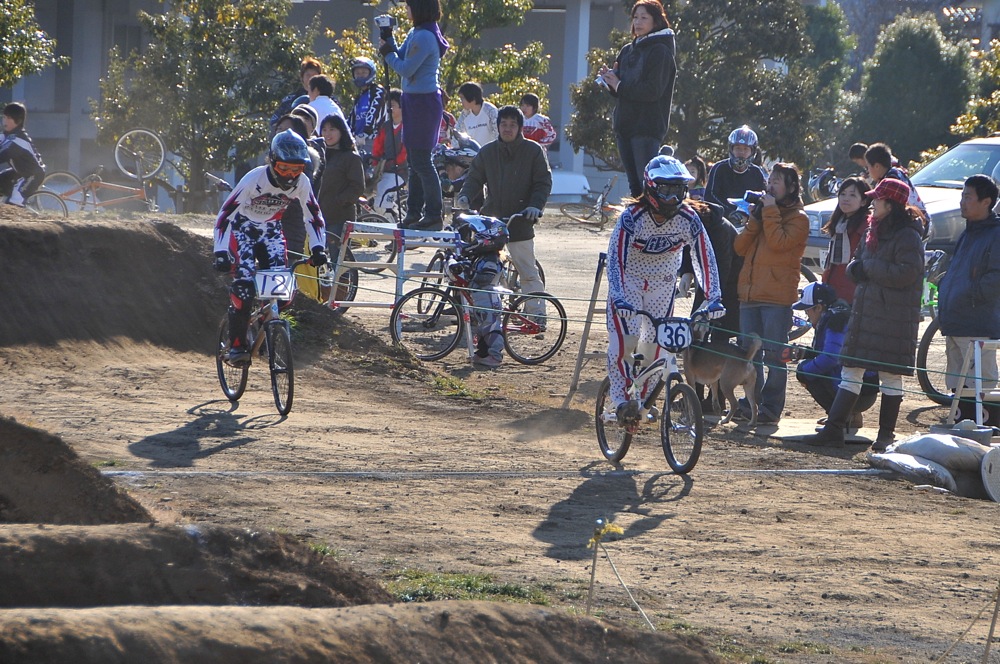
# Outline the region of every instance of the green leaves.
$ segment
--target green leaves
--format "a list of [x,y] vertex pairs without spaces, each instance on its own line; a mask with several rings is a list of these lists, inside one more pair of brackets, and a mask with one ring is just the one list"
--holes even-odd
[[52,65],[63,66],[70,61],[65,57],[56,57],[54,53],[56,42],[37,26],[35,15],[35,4],[26,0],[5,0],[0,9],[0,88],[10,87],[26,76],[35,74]]

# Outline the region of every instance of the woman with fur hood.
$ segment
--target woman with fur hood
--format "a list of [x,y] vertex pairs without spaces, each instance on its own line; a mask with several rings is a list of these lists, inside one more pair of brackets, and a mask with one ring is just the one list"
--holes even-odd
[[629,185],[631,197],[638,198],[643,194],[643,174],[645,166],[657,153],[666,136],[669,125],[671,103],[677,72],[675,58],[675,37],[659,0],[638,0],[631,9],[632,42],[623,47],[612,67],[602,66],[599,71],[599,79],[617,100],[613,116],[613,124],[617,145]]

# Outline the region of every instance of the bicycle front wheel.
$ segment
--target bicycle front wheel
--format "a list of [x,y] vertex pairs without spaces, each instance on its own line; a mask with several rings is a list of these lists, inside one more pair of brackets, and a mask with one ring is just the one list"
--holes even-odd
[[[394,239],[387,240],[383,239],[368,238],[364,239],[349,239],[349,245],[355,256],[357,261],[368,262],[392,263],[396,257],[396,243]],[[367,213],[362,215],[357,219],[357,223],[395,224],[392,220],[378,213]],[[382,272],[386,267],[363,267],[358,269],[364,273],[375,274]]]
[[227,363],[226,357],[230,348],[230,341],[228,316],[224,316],[220,326],[216,356],[217,373],[222,390],[225,396],[232,402],[238,401],[245,391],[247,384],[249,368],[249,364],[234,366]]
[[918,345],[916,357],[917,379],[922,390],[929,399],[940,405],[950,405],[952,401],[952,393],[946,384],[947,367],[946,346],[946,337],[939,333],[939,321],[935,318],[929,324],[921,337]]
[[64,218],[68,216],[68,211],[65,202],[56,194],[50,191],[40,190],[27,198],[25,202],[25,208],[34,215],[40,217],[57,217]]
[[390,317],[390,333],[394,343],[406,349],[421,360],[438,360],[452,352],[459,344],[463,336],[465,323],[463,318],[461,305],[443,290],[435,288],[419,288],[406,294],[394,305]]
[[156,174],[163,168],[166,152],[165,147],[158,134],[146,129],[134,129],[127,132],[117,141],[114,152],[115,161],[119,169],[126,175],[134,179],[146,180]]
[[511,357],[522,364],[531,365],[542,363],[555,355],[565,339],[567,330],[567,320],[565,310],[560,301],[547,293],[540,292],[531,294],[514,299],[509,309],[504,312],[502,322],[505,349]]
[[[508,275],[506,287],[515,292],[520,294],[521,290],[520,275],[512,260],[508,265]],[[544,270],[536,258],[535,263],[539,278],[543,285],[546,283]]]
[[634,435],[624,427],[619,426],[616,422],[606,422],[606,417],[615,414],[609,398],[610,388],[610,380],[606,377],[602,382],[598,392],[595,410],[595,424],[599,448],[606,459],[612,462],[618,462],[627,454]]
[[669,390],[660,424],[662,448],[668,464],[675,474],[688,474],[695,466],[701,453],[704,431],[704,424],[700,401],[694,389],[685,383],[675,383]]
[[604,223],[599,211],[599,207],[597,204],[571,203],[565,203],[560,206],[560,212],[565,216],[577,222],[589,225],[596,225],[600,226]]
[[294,373],[291,342],[289,328],[287,322],[280,320],[273,320],[268,323],[266,330],[268,347],[269,365],[273,397],[279,415],[285,416],[289,413],[292,407],[294,392]]
[[87,191],[82,181],[73,173],[66,171],[54,171],[46,176],[42,183],[42,187],[57,194],[63,200],[69,212],[78,212],[83,210],[87,201]]

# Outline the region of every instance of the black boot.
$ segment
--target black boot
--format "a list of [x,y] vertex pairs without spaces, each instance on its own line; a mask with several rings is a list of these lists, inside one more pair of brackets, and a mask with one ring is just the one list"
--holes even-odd
[[817,434],[804,437],[803,442],[810,445],[840,447],[845,446],[845,429],[851,416],[859,395],[844,389],[838,389],[833,403],[830,408],[826,421],[823,427]]
[[883,393],[881,396],[879,419],[879,430],[876,440],[872,445],[872,450],[878,452],[885,451],[889,445],[893,443],[895,439],[894,432],[902,400],[902,395],[895,395],[891,396]]

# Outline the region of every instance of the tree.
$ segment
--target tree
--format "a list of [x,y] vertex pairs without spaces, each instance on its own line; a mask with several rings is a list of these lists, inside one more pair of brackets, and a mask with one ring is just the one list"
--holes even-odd
[[10,87],[22,78],[39,72],[51,65],[63,66],[70,61],[66,56],[54,56],[56,42],[40,29],[36,22],[35,13],[35,4],[26,0],[6,0],[0,8],[0,78],[0,88]]
[[862,140],[887,142],[902,162],[917,158],[922,150],[949,142],[950,126],[963,111],[972,91],[972,74],[969,45],[948,43],[932,14],[918,16],[906,15],[899,18],[888,27],[872,58],[866,62],[862,82],[862,97],[856,120],[856,133]]
[[969,100],[967,110],[958,117],[951,129],[952,133],[967,138],[975,136],[988,136],[1000,131],[1000,41],[992,41],[989,50],[980,58],[978,72],[978,89],[975,95]]
[[194,198],[204,191],[204,172],[208,169],[225,170],[265,149],[268,129],[266,120],[298,71],[299,62],[307,52],[309,42],[286,25],[290,0],[244,0],[238,3],[225,0],[183,0],[171,3],[166,13],[155,16],[141,11],[138,18],[151,39],[144,52],[124,55],[113,51],[107,77],[101,80],[102,100],[92,109],[100,141],[109,143],[129,129],[141,126],[158,131],[169,149],[182,158],[182,173]]
[[[758,133],[767,155],[803,162],[820,141],[814,121],[818,91],[839,85],[845,72],[843,61],[850,44],[843,37],[843,20],[841,14],[818,14],[829,28],[815,30],[823,38],[823,67],[805,59],[810,52],[809,21],[799,0],[776,0],[736,3],[726,0],[703,0],[697,3],[671,0],[664,4],[677,35],[677,77],[668,142],[677,146],[678,155],[685,159],[698,151],[715,159],[726,155],[726,137],[733,128],[749,123]],[[599,65],[613,62],[616,51],[593,50],[588,56],[592,74],[573,88],[574,116],[567,133],[573,145],[611,164],[616,164],[610,118],[611,100],[593,100],[593,96],[608,96],[591,82]]]
[[[480,0],[470,3],[459,0],[442,0],[442,18],[439,25],[451,45],[441,64],[441,86],[452,98],[451,111],[461,110],[456,93],[459,86],[468,81],[497,85],[500,91],[489,98],[495,105],[516,104],[524,93],[533,92],[539,95],[545,112],[549,88],[539,79],[548,69],[548,57],[541,42],[530,42],[522,48],[509,44],[491,50],[478,46],[482,30],[520,25],[532,7],[532,0]],[[362,20],[355,28],[345,30],[338,36],[331,31],[326,34],[335,38],[336,47],[329,55],[329,61],[339,80],[350,81],[347,60],[361,54],[371,56],[381,67],[381,60],[371,39],[369,26]],[[400,22],[395,35],[398,43],[402,43],[409,25],[404,6],[400,4],[389,11]],[[347,90],[345,86],[340,88],[341,94]]]

